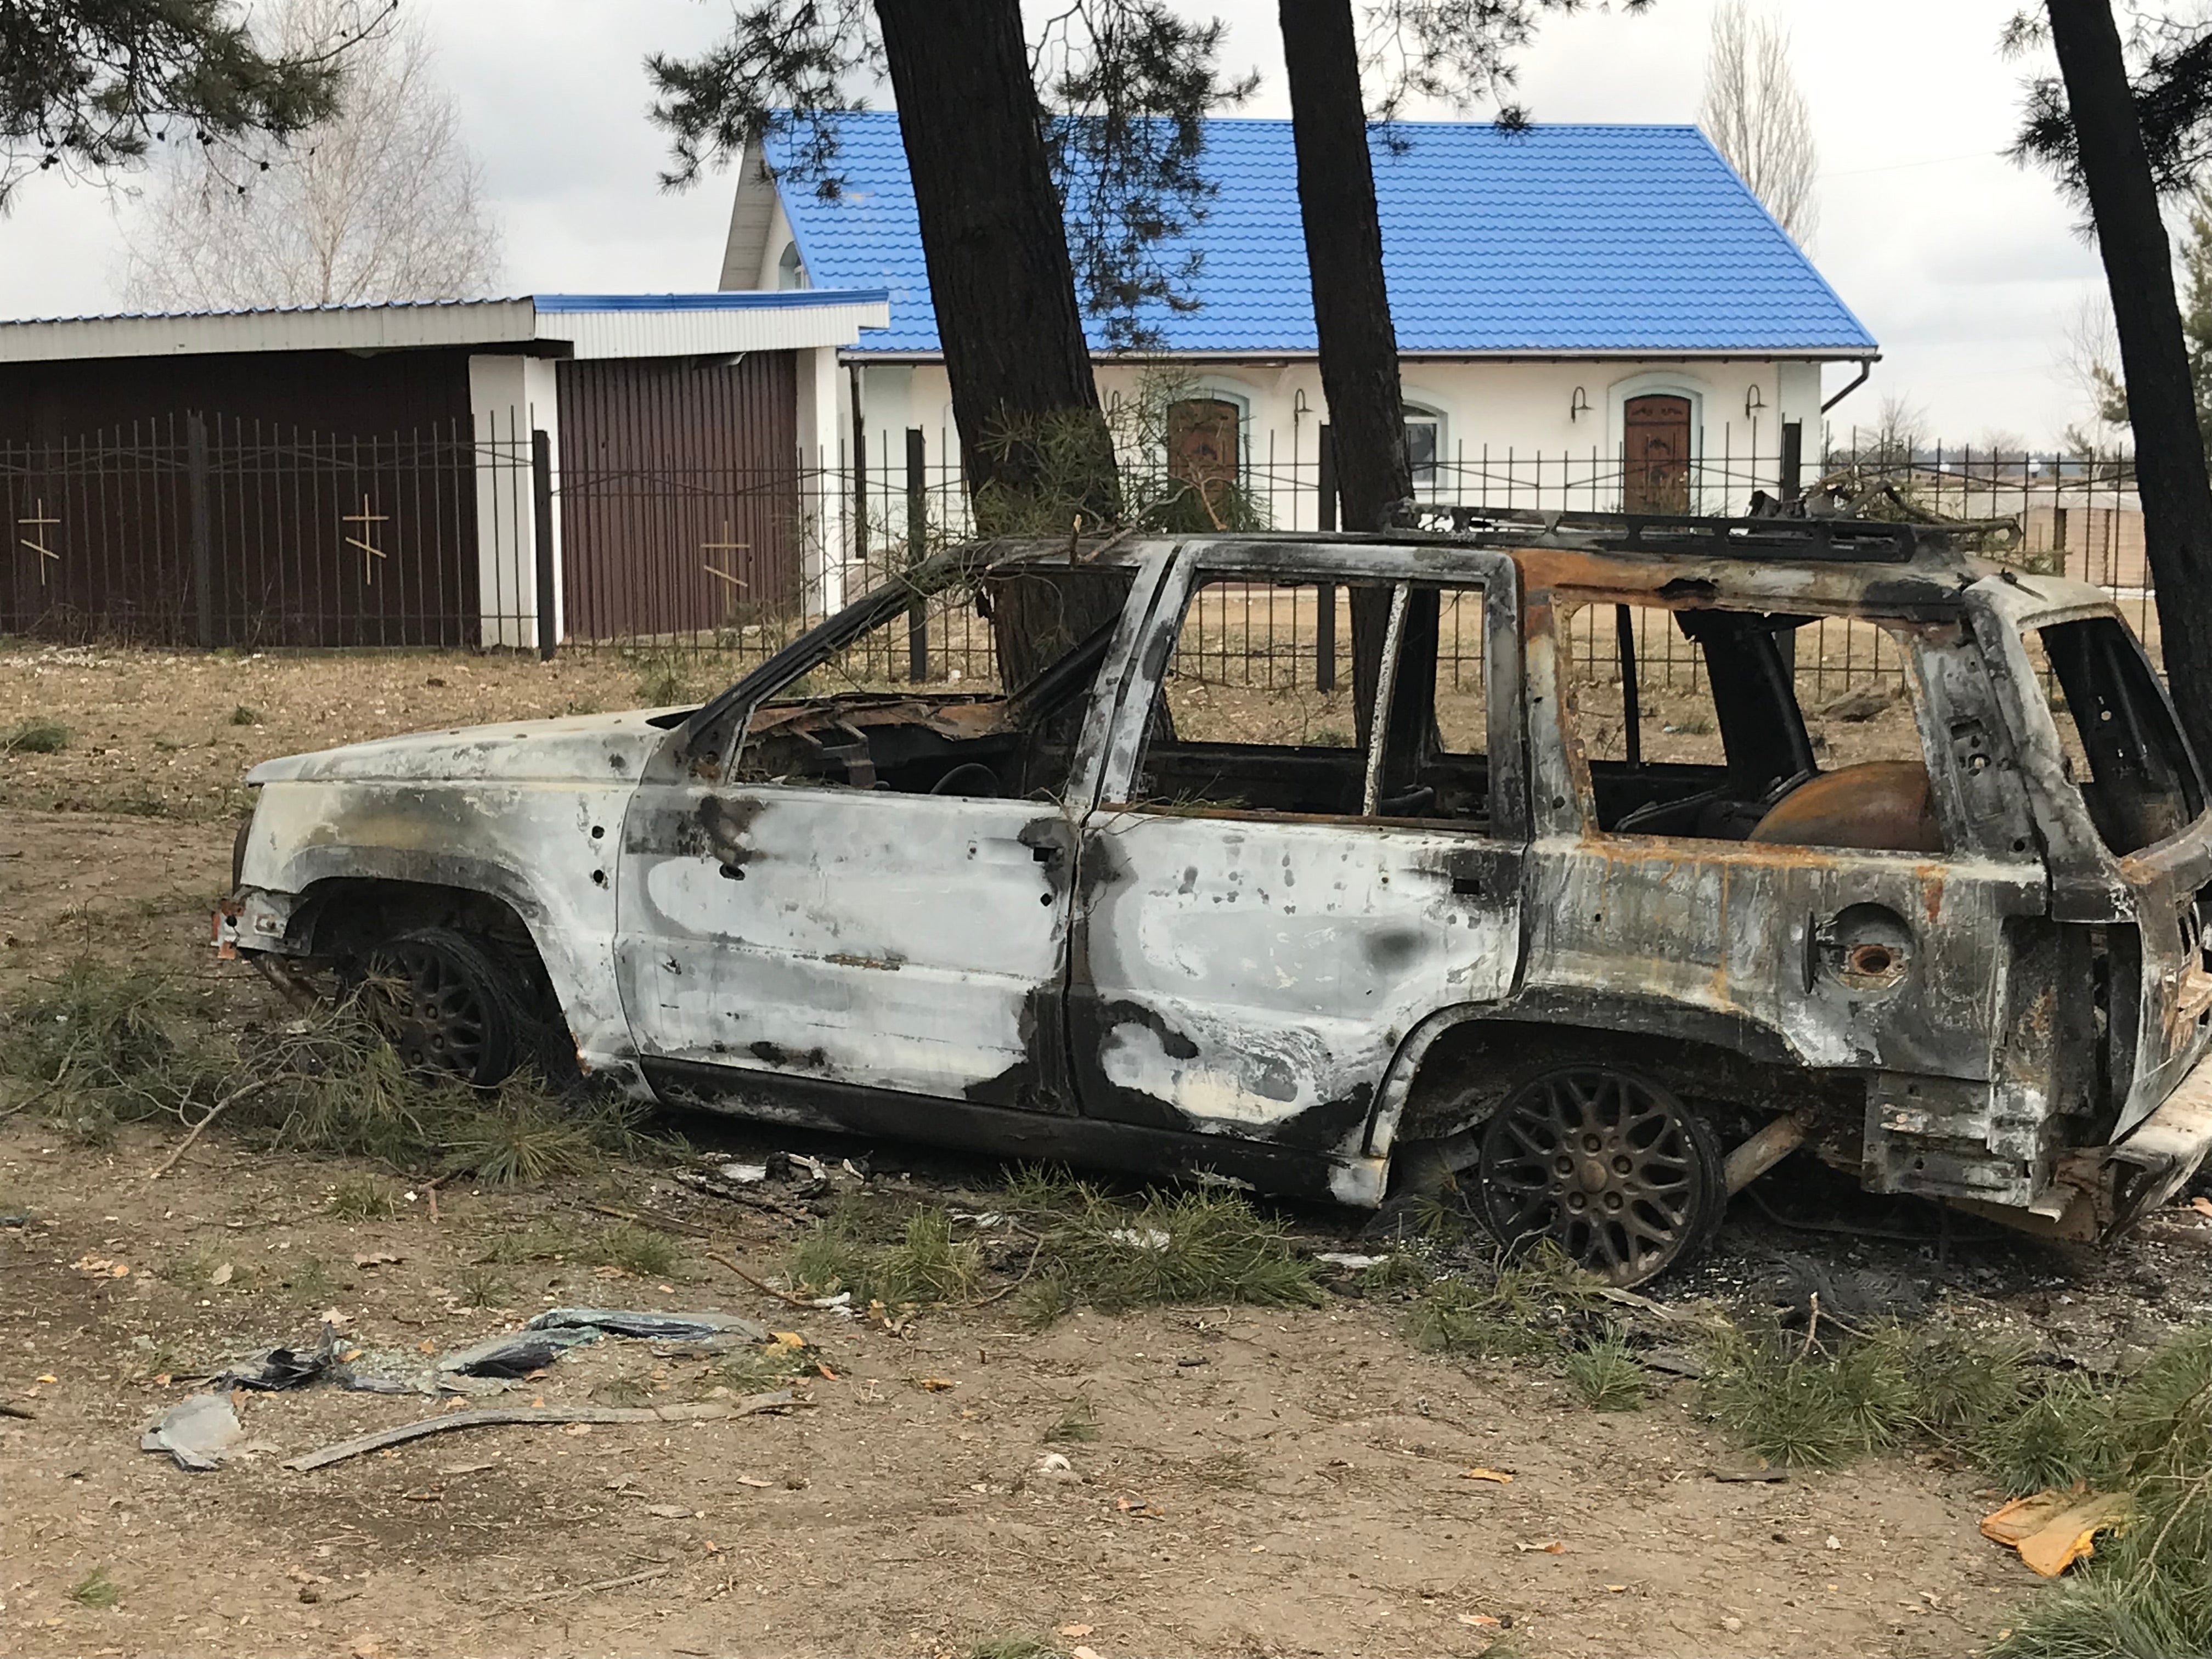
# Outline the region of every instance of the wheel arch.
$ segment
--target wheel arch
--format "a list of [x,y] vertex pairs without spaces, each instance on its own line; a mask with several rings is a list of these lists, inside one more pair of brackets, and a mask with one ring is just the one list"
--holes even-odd
[[[1577,990],[1529,992],[1500,1003],[1456,1005],[1433,1012],[1409,1033],[1394,1056],[1369,1117],[1364,1149],[1370,1156],[1388,1156],[1398,1141],[1440,1137],[1480,1121],[1521,1075],[1566,1059],[1605,1059],[1723,1097],[1753,1096],[1781,1078],[1802,1085],[1812,1074],[1802,1054],[1780,1030],[1746,1017],[1633,995]],[[1491,1066],[1478,1090],[1452,1091],[1454,1076]]]
[[[544,1012],[558,1014],[562,1004],[532,919],[542,921],[545,913],[520,881],[512,878],[497,884],[350,873],[321,878],[306,886],[287,929],[287,947],[304,956],[331,958],[354,953],[367,945],[425,927],[442,927],[488,938],[512,953]],[[455,860],[453,865],[475,866],[476,860]],[[497,870],[488,865],[472,874]]]

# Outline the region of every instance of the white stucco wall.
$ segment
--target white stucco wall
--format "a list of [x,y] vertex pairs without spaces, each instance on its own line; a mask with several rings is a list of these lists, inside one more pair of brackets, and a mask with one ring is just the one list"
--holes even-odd
[[[1806,479],[1810,479],[1820,450],[1821,365],[1753,361],[1413,361],[1404,362],[1401,378],[1408,407],[1436,415],[1441,426],[1437,475],[1421,487],[1425,498],[1498,506],[1610,510],[1620,507],[1623,404],[1640,393],[1671,393],[1689,398],[1698,511],[1742,513],[1753,489],[1777,489],[1784,422],[1802,422]],[[1109,407],[1174,387],[1176,395],[1220,398],[1240,407],[1247,486],[1272,502],[1276,528],[1316,528],[1319,428],[1328,419],[1317,363],[1304,361],[1211,364],[1101,362],[1099,392]],[[895,492],[902,488],[904,428],[921,427],[928,443],[933,476],[957,450],[945,373],[939,363],[872,363],[861,371],[872,485]],[[850,449],[849,402],[840,411],[841,449]],[[1840,365],[1834,377],[1839,388],[1850,366]]]

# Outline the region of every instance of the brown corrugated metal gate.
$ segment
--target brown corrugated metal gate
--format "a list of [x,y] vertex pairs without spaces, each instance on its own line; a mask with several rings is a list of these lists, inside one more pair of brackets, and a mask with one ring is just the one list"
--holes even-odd
[[[534,635],[528,551],[505,544],[532,495],[527,412],[495,411],[489,431],[471,430],[465,350],[361,357],[325,352],[0,366],[0,527],[10,532],[0,564],[0,632],[204,646],[468,646]],[[763,351],[735,361],[640,359],[561,362],[557,368],[559,509],[568,638],[579,642],[703,637],[797,605],[803,535],[793,353]],[[511,577],[494,598],[479,592],[487,557]]]
[[800,594],[802,526],[796,427],[796,368],[793,353],[764,351],[732,363],[658,360],[567,362],[558,367],[560,503],[566,634],[573,641],[695,637],[779,614],[796,605]]

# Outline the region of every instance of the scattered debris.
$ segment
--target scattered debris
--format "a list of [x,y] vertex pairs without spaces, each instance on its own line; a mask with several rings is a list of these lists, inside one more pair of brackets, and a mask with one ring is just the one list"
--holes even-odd
[[1069,1459],[1063,1454],[1048,1451],[1041,1454],[1034,1463],[1030,1473],[1033,1479],[1048,1482],[1079,1485],[1084,1477],[1074,1469]]
[[1388,1256],[1332,1251],[1316,1253],[1314,1258],[1317,1262],[1331,1265],[1350,1271],[1362,1271],[1377,1266],[1388,1260]]
[[1711,1479],[1724,1483],[1782,1483],[1789,1480],[1786,1468],[1769,1465],[1762,1461],[1752,1465],[1714,1467],[1708,1471]]
[[[222,1389],[243,1389],[261,1392],[276,1392],[295,1389],[342,1370],[348,1355],[341,1352],[337,1328],[326,1321],[320,1325],[318,1345],[306,1350],[278,1346],[251,1359],[234,1362],[207,1379],[210,1388]],[[345,1386],[354,1386],[349,1374],[334,1378]]]
[[1164,1229],[1148,1227],[1125,1227],[1109,1230],[1104,1237],[1115,1243],[1153,1251],[1164,1251],[1172,1242],[1172,1235]]
[[712,1401],[654,1407],[543,1407],[471,1409],[424,1419],[341,1442],[285,1462],[284,1468],[304,1473],[434,1434],[465,1429],[513,1425],[617,1425],[722,1420],[767,1412],[783,1413],[801,1403],[790,1389],[756,1394],[732,1402]]
[[586,1308],[557,1308],[545,1310],[528,1322],[526,1328],[536,1331],[587,1328],[605,1334],[638,1339],[705,1340],[718,1337],[736,1336],[750,1344],[768,1341],[770,1333],[757,1322],[742,1316],[714,1311],[677,1313]]
[[1541,1553],[1552,1554],[1560,1554],[1565,1553],[1565,1546],[1562,1540],[1553,1540],[1539,1542],[1516,1542],[1515,1547],[1517,1551],[1526,1553]]
[[2212,1218],[2212,1198],[2198,1195],[2191,1200],[2189,1207],[2197,1212],[2209,1218]]
[[1463,1471],[1461,1479],[1492,1482],[1501,1485],[1510,1485],[1515,1477],[1510,1474],[1478,1466]]
[[0,1417],[25,1420],[36,1420],[37,1413],[27,1407],[0,1400]]
[[198,1471],[217,1468],[245,1437],[245,1431],[228,1396],[198,1392],[173,1405],[141,1436],[141,1450],[170,1453],[179,1468]]
[[2092,1493],[2082,1482],[2068,1490],[2049,1488],[2029,1497],[2014,1499],[1984,1518],[1979,1526],[1984,1535],[2014,1549],[2032,1570],[2043,1577],[2057,1577],[2075,1561],[2094,1555],[2096,1534],[2124,1526],[2134,1516],[2134,1500],[2126,1493]]
[[544,1330],[531,1329],[493,1337],[441,1356],[434,1367],[438,1374],[508,1379],[522,1377],[550,1365],[570,1348],[598,1340],[599,1334],[595,1328],[581,1328]]

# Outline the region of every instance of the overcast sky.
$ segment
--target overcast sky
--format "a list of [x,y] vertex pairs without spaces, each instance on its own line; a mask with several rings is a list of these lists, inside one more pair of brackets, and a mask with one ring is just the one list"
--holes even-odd
[[[2019,0],[1765,0],[1792,33],[1798,77],[1810,106],[1824,169],[1813,257],[1884,347],[1874,379],[1832,417],[1871,419],[1886,393],[1907,397],[1952,443],[2002,430],[2045,442],[2081,412],[2081,395],[2063,368],[2067,331],[2100,279],[2097,263],[2047,179],[2002,159],[2015,125],[2023,65],[2000,59],[1995,41]],[[712,288],[717,276],[731,184],[725,174],[672,198],[654,184],[664,147],[644,118],[647,95],[639,61],[648,49],[690,50],[712,39],[728,9],[715,0],[406,0],[430,29],[504,227],[511,291],[637,291]],[[1711,0],[1659,0],[1644,15],[1594,14],[1553,21],[1522,59],[1521,97],[1538,120],[1691,122],[1697,116]],[[0,317],[83,314],[117,308],[121,249],[135,210],[129,195],[44,174],[27,182],[0,229]],[[1228,60],[1264,76],[1249,114],[1285,113],[1273,0],[1214,0],[1231,25]]]

